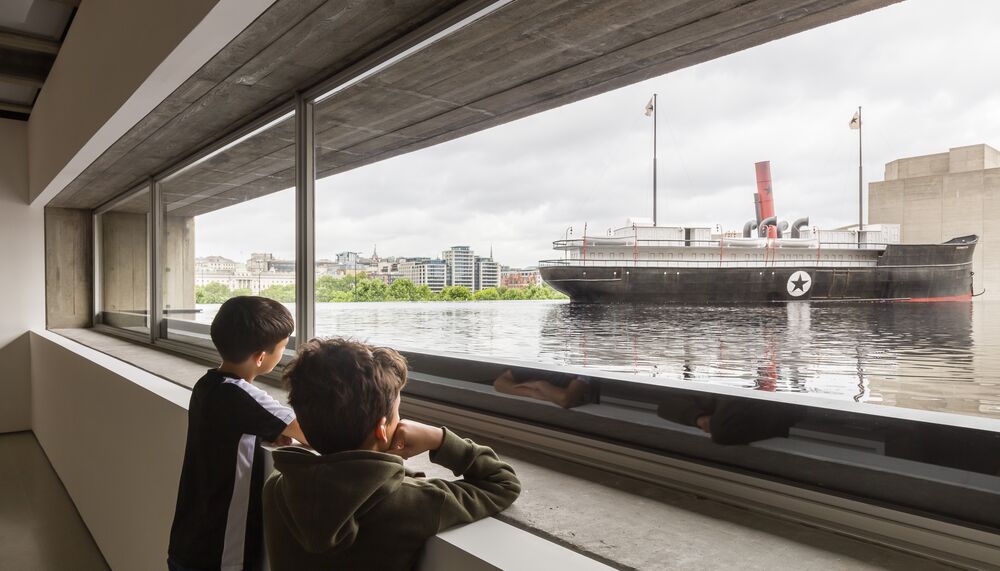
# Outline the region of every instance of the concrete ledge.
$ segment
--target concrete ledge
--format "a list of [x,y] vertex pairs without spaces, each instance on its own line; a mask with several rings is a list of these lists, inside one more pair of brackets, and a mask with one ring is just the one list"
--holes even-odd
[[487,569],[556,571],[561,570],[584,571],[613,569],[604,564],[564,548],[530,533],[492,518],[446,531],[428,541],[419,567],[424,570],[459,569]]

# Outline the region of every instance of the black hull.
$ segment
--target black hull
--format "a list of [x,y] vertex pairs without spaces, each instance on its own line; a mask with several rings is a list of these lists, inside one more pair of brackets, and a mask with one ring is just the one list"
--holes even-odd
[[963,301],[971,299],[973,292],[972,258],[976,242],[973,236],[938,245],[889,245],[873,267],[837,267],[808,265],[775,267],[662,267],[579,265],[552,265],[540,268],[543,280],[578,303],[660,303],[727,304],[805,301]]

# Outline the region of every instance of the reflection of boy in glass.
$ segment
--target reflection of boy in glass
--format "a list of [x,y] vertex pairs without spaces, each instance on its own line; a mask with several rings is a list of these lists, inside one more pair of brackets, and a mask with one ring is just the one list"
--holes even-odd
[[494,386],[497,391],[502,393],[532,398],[553,403],[567,409],[576,407],[587,403],[595,403],[599,401],[599,397],[596,385],[586,378],[571,374],[522,370],[515,372],[508,368],[495,379]]
[[799,420],[801,413],[797,407],[759,400],[710,395],[678,394],[658,404],[657,415],[667,420],[691,426],[696,426],[711,436],[713,443],[725,445],[734,445],[745,444],[774,437],[787,437],[790,427]]

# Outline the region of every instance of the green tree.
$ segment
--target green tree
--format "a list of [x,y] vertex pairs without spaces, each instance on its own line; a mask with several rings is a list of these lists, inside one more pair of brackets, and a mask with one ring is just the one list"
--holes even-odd
[[487,288],[476,292],[473,296],[473,299],[479,301],[489,301],[500,300],[501,298],[500,294],[497,288]]
[[502,300],[518,300],[525,299],[522,290],[517,288],[501,288],[503,290],[498,292]]
[[376,280],[364,278],[360,278],[357,283],[357,286],[351,291],[352,301],[361,302],[370,302],[385,301],[388,297],[388,286],[380,280]]
[[275,284],[266,288],[260,292],[260,296],[272,299],[281,303],[295,303],[295,288],[294,284],[280,285]]
[[197,287],[195,292],[197,304],[218,304],[224,302],[233,296],[233,292],[224,284],[216,282],[211,282],[205,285]]
[[444,301],[467,301],[472,299],[472,295],[469,289],[464,286],[446,286],[440,293],[440,299]]
[[569,299],[569,296],[563,293],[556,290],[546,283],[543,282],[542,286],[543,290],[545,296],[544,299]]
[[343,296],[337,294],[350,292],[354,287],[354,278],[346,276],[338,278],[331,275],[323,275],[316,280],[316,300],[321,302],[332,301],[344,301]]
[[338,278],[331,275],[323,275],[316,280],[316,292],[315,296],[317,302],[350,301],[351,297],[349,293],[354,286],[354,279],[345,277]]
[[418,286],[408,279],[397,279],[388,286],[387,295],[387,299],[393,301],[426,301],[432,298],[433,294],[428,286],[424,285]]
[[239,288],[232,290],[231,297],[244,296],[248,296],[252,295],[252,291],[248,288]]

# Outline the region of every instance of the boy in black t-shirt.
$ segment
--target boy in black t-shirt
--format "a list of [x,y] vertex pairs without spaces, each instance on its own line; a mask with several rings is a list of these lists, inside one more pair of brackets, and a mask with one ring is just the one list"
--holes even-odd
[[186,447],[168,553],[169,571],[218,570],[234,571],[261,569],[263,561],[261,494],[264,479],[261,440],[288,443],[290,437],[305,443],[294,412],[251,383],[256,376],[269,373],[280,360],[294,326],[291,313],[278,302],[260,297],[243,296],[230,299],[222,305],[211,326],[211,337],[224,362],[217,368],[209,370],[194,386],[189,407]]

